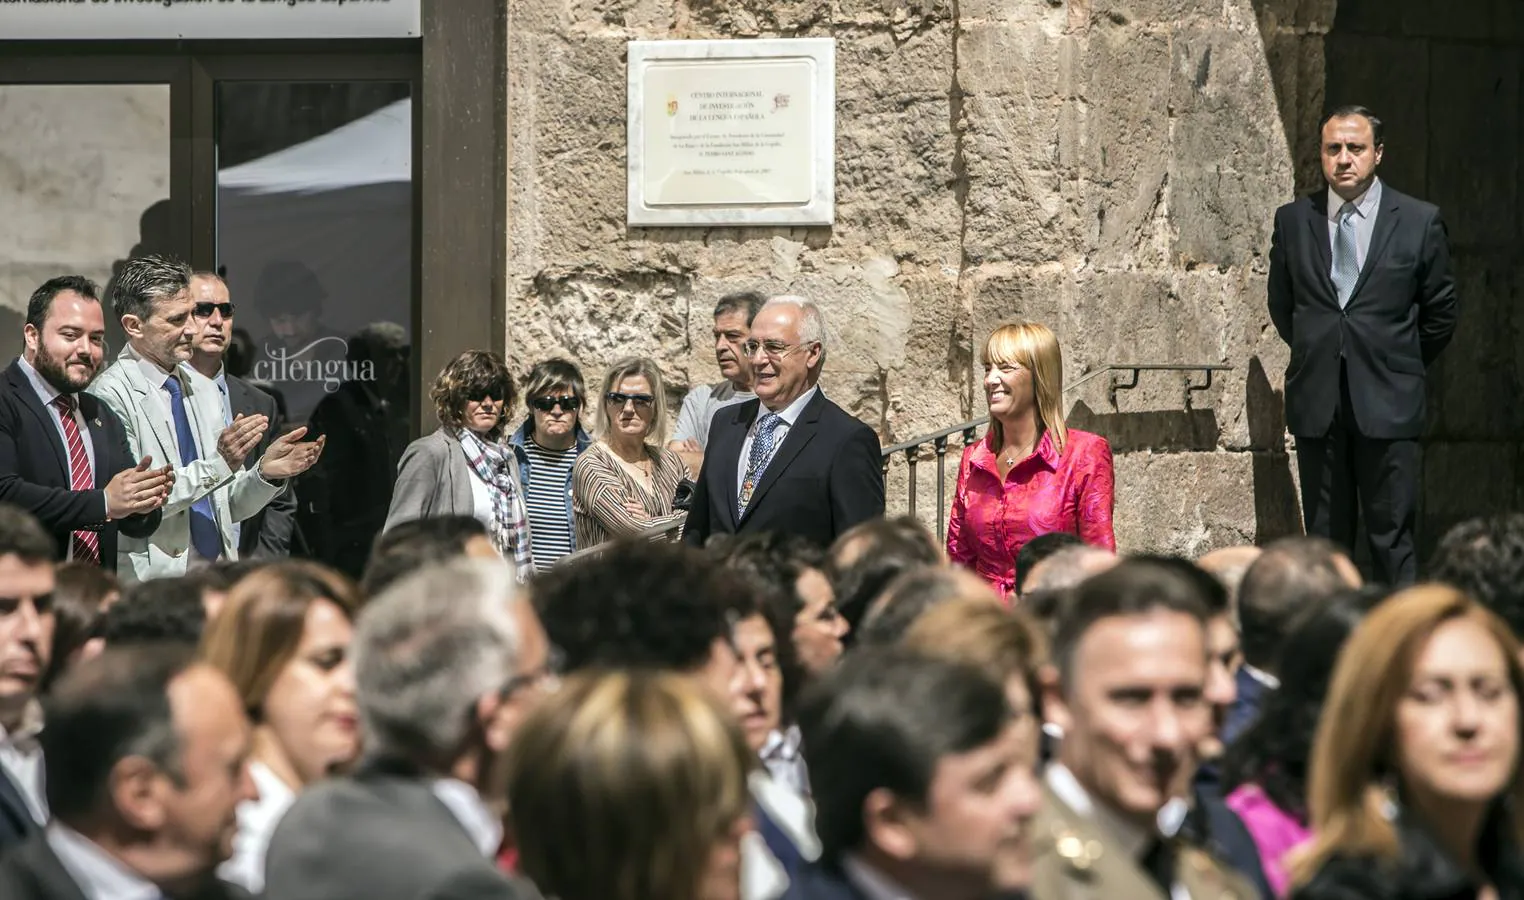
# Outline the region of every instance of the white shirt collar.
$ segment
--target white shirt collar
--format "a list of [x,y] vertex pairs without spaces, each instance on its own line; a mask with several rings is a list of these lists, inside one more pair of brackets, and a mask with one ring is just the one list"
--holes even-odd
[[59,861],[87,900],[163,900],[163,894],[157,886],[148,881],[84,836],[62,824],[55,822],[46,829],[46,840]]
[[495,857],[501,846],[503,838],[503,825],[501,819],[487,805],[475,788],[463,781],[453,778],[441,778],[432,783],[431,792],[452,813],[485,856],[489,858]]
[[1280,685],[1279,678],[1244,662],[1241,667],[1251,678],[1268,688],[1272,690],[1278,689]]
[[[1363,219],[1374,215],[1379,205],[1382,193],[1382,183],[1377,177],[1368,189],[1353,201],[1357,216]],[[1331,220],[1337,220],[1340,212],[1346,201],[1337,194],[1332,187],[1328,187],[1327,217]]]
[[44,407],[49,407],[60,394],[57,390],[38,373],[34,366],[22,357],[17,356],[17,362],[41,400]]
[[[812,387],[782,410],[777,413],[782,419],[785,425],[792,427],[808,404],[819,391],[819,385]],[[770,412],[764,404],[759,413],[763,414]]]
[[1059,799],[1081,817],[1092,820],[1115,839],[1130,858],[1138,859],[1155,836],[1125,820],[1102,805],[1096,804],[1071,771],[1059,763],[1052,763],[1047,768],[1044,776],[1048,786]]
[[36,739],[43,727],[43,709],[40,701],[34,698],[29,701],[24,709],[21,721],[18,728],[14,734],[8,732],[4,725],[0,725],[0,744],[22,745],[27,744],[36,745]]
[[845,877],[869,900],[916,900],[915,896],[884,873],[854,855],[849,854],[842,859],[842,867]]

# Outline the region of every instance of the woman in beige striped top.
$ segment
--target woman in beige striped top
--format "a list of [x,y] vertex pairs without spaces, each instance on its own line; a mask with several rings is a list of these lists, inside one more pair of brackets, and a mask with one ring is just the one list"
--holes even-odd
[[[649,528],[683,520],[685,513],[672,510],[677,487],[688,471],[679,456],[662,445],[666,423],[666,404],[663,380],[655,363],[647,358],[630,357],[615,364],[606,375],[597,398],[596,439],[576,460],[572,478],[573,506],[578,548],[589,547],[612,539],[635,535]],[[667,538],[675,540],[680,532],[674,529]]]

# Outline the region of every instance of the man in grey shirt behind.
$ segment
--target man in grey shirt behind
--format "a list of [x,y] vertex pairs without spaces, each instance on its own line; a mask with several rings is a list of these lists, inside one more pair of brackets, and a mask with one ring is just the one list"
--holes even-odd
[[696,385],[684,398],[672,438],[668,444],[688,465],[691,477],[697,478],[701,465],[710,427],[716,411],[724,407],[754,399],[750,361],[740,346],[750,337],[750,323],[767,299],[762,293],[748,291],[728,294],[721,297],[714,310],[714,335],[716,360],[723,379],[712,385]]

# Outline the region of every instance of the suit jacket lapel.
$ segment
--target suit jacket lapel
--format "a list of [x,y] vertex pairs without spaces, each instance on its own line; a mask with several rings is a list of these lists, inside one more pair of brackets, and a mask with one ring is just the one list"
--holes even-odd
[[740,525],[737,509],[739,499],[736,469],[740,462],[740,453],[744,448],[746,436],[760,408],[760,401],[752,400],[735,406],[733,414],[728,410],[722,410],[722,414],[728,413],[732,416],[731,426],[718,434],[724,440],[724,446],[711,449],[715,459],[725,461],[718,474],[724,487],[723,496],[725,509],[733,531]]
[[150,385],[140,369],[137,358],[129,353],[129,348],[124,348],[118,359],[125,365],[124,373],[126,381],[132,392],[138,396],[139,408],[149,414],[136,417],[141,421],[146,421],[153,433],[161,452],[153,455],[155,465],[161,466],[173,463],[178,468],[184,465],[179,455],[178,441],[174,431],[172,419],[173,413],[158,394],[159,385]]
[[97,489],[104,489],[113,474],[109,471],[113,448],[107,443],[104,425],[99,418],[99,400],[93,396],[81,391],[79,397],[81,414],[85,421],[85,427],[92,445],[95,463],[94,468],[94,482]]
[[1376,262],[1384,251],[1397,226],[1400,213],[1399,207],[1384,184],[1382,202],[1378,210],[1371,241],[1367,251],[1366,258],[1350,298],[1350,303],[1354,302],[1359,296],[1361,290],[1369,278]]
[[782,473],[812,439],[818,429],[818,423],[825,400],[824,394],[818,391],[806,406],[794,424],[790,428],[782,444],[775,452],[754,492],[743,519],[754,511],[763,497],[778,480]]
[[1309,201],[1308,223],[1312,232],[1312,241],[1316,256],[1316,264],[1318,280],[1326,289],[1326,297],[1337,306],[1337,292],[1331,277],[1332,260],[1331,240],[1329,232],[1327,202],[1328,192],[1326,188],[1311,195]]
[[38,421],[40,431],[53,448],[53,457],[58,466],[65,486],[71,483],[71,477],[67,451],[57,428],[49,418],[49,411],[43,407],[41,400],[32,384],[18,362],[13,361],[12,365],[7,369],[7,376],[15,395],[21,398],[23,404]]

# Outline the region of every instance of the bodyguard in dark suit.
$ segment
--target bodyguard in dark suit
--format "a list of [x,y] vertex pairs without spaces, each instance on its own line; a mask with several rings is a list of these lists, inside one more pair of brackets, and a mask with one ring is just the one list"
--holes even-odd
[[780,297],[769,301],[752,321],[751,336],[743,348],[751,360],[758,399],[723,409],[715,415],[684,531],[684,541],[702,547],[711,535],[776,531],[798,535],[825,546],[849,527],[884,514],[884,492],[880,446],[876,432],[829,400],[819,391],[818,382],[826,355],[824,323],[818,307],[802,298]]
[[1416,580],[1413,528],[1420,470],[1419,440],[1424,426],[1426,371],[1451,338],[1458,314],[1445,227],[1436,207],[1397,192],[1375,176],[1383,151],[1381,121],[1363,107],[1342,107],[1327,116],[1321,128],[1321,157],[1328,188],[1279,208],[1275,215],[1268,286],[1269,314],[1279,334],[1292,348],[1284,392],[1288,427],[1296,438],[1306,530],[1354,549],[1357,505],[1364,518],[1373,562],[1382,580],[1401,585]]
[[237,826],[236,804],[258,797],[245,765],[251,729],[233,685],[219,670],[196,662],[188,649],[145,646],[109,649],[66,674],[50,695],[42,743],[49,765],[47,796],[54,820],[0,860],[0,897],[30,900],[95,900],[99,898],[171,897],[204,900],[248,897],[244,892],[216,880],[214,867],[228,855]]
[[104,351],[104,315],[93,283],[80,276],[63,276],[44,283],[29,299],[22,355],[6,369],[0,389],[0,501],[14,504],[34,515],[53,536],[57,560],[75,559],[116,569],[118,531],[134,537],[146,537],[158,527],[161,507],[173,481],[172,467],[149,468],[132,458],[123,424],[110,408],[85,390],[102,366]]
[[[191,369],[212,382],[223,401],[226,426],[239,416],[263,415],[270,424],[259,444],[244,460],[244,469],[253,469],[282,429],[276,399],[245,380],[227,372],[225,357],[233,341],[233,317],[235,308],[224,281],[215,273],[199,272],[191,279],[190,290],[194,301],[193,316],[200,328],[192,344]],[[292,484],[288,481],[285,489],[256,514],[233,525],[238,531],[238,553],[240,558],[280,559],[290,555],[295,524],[296,500]]]

